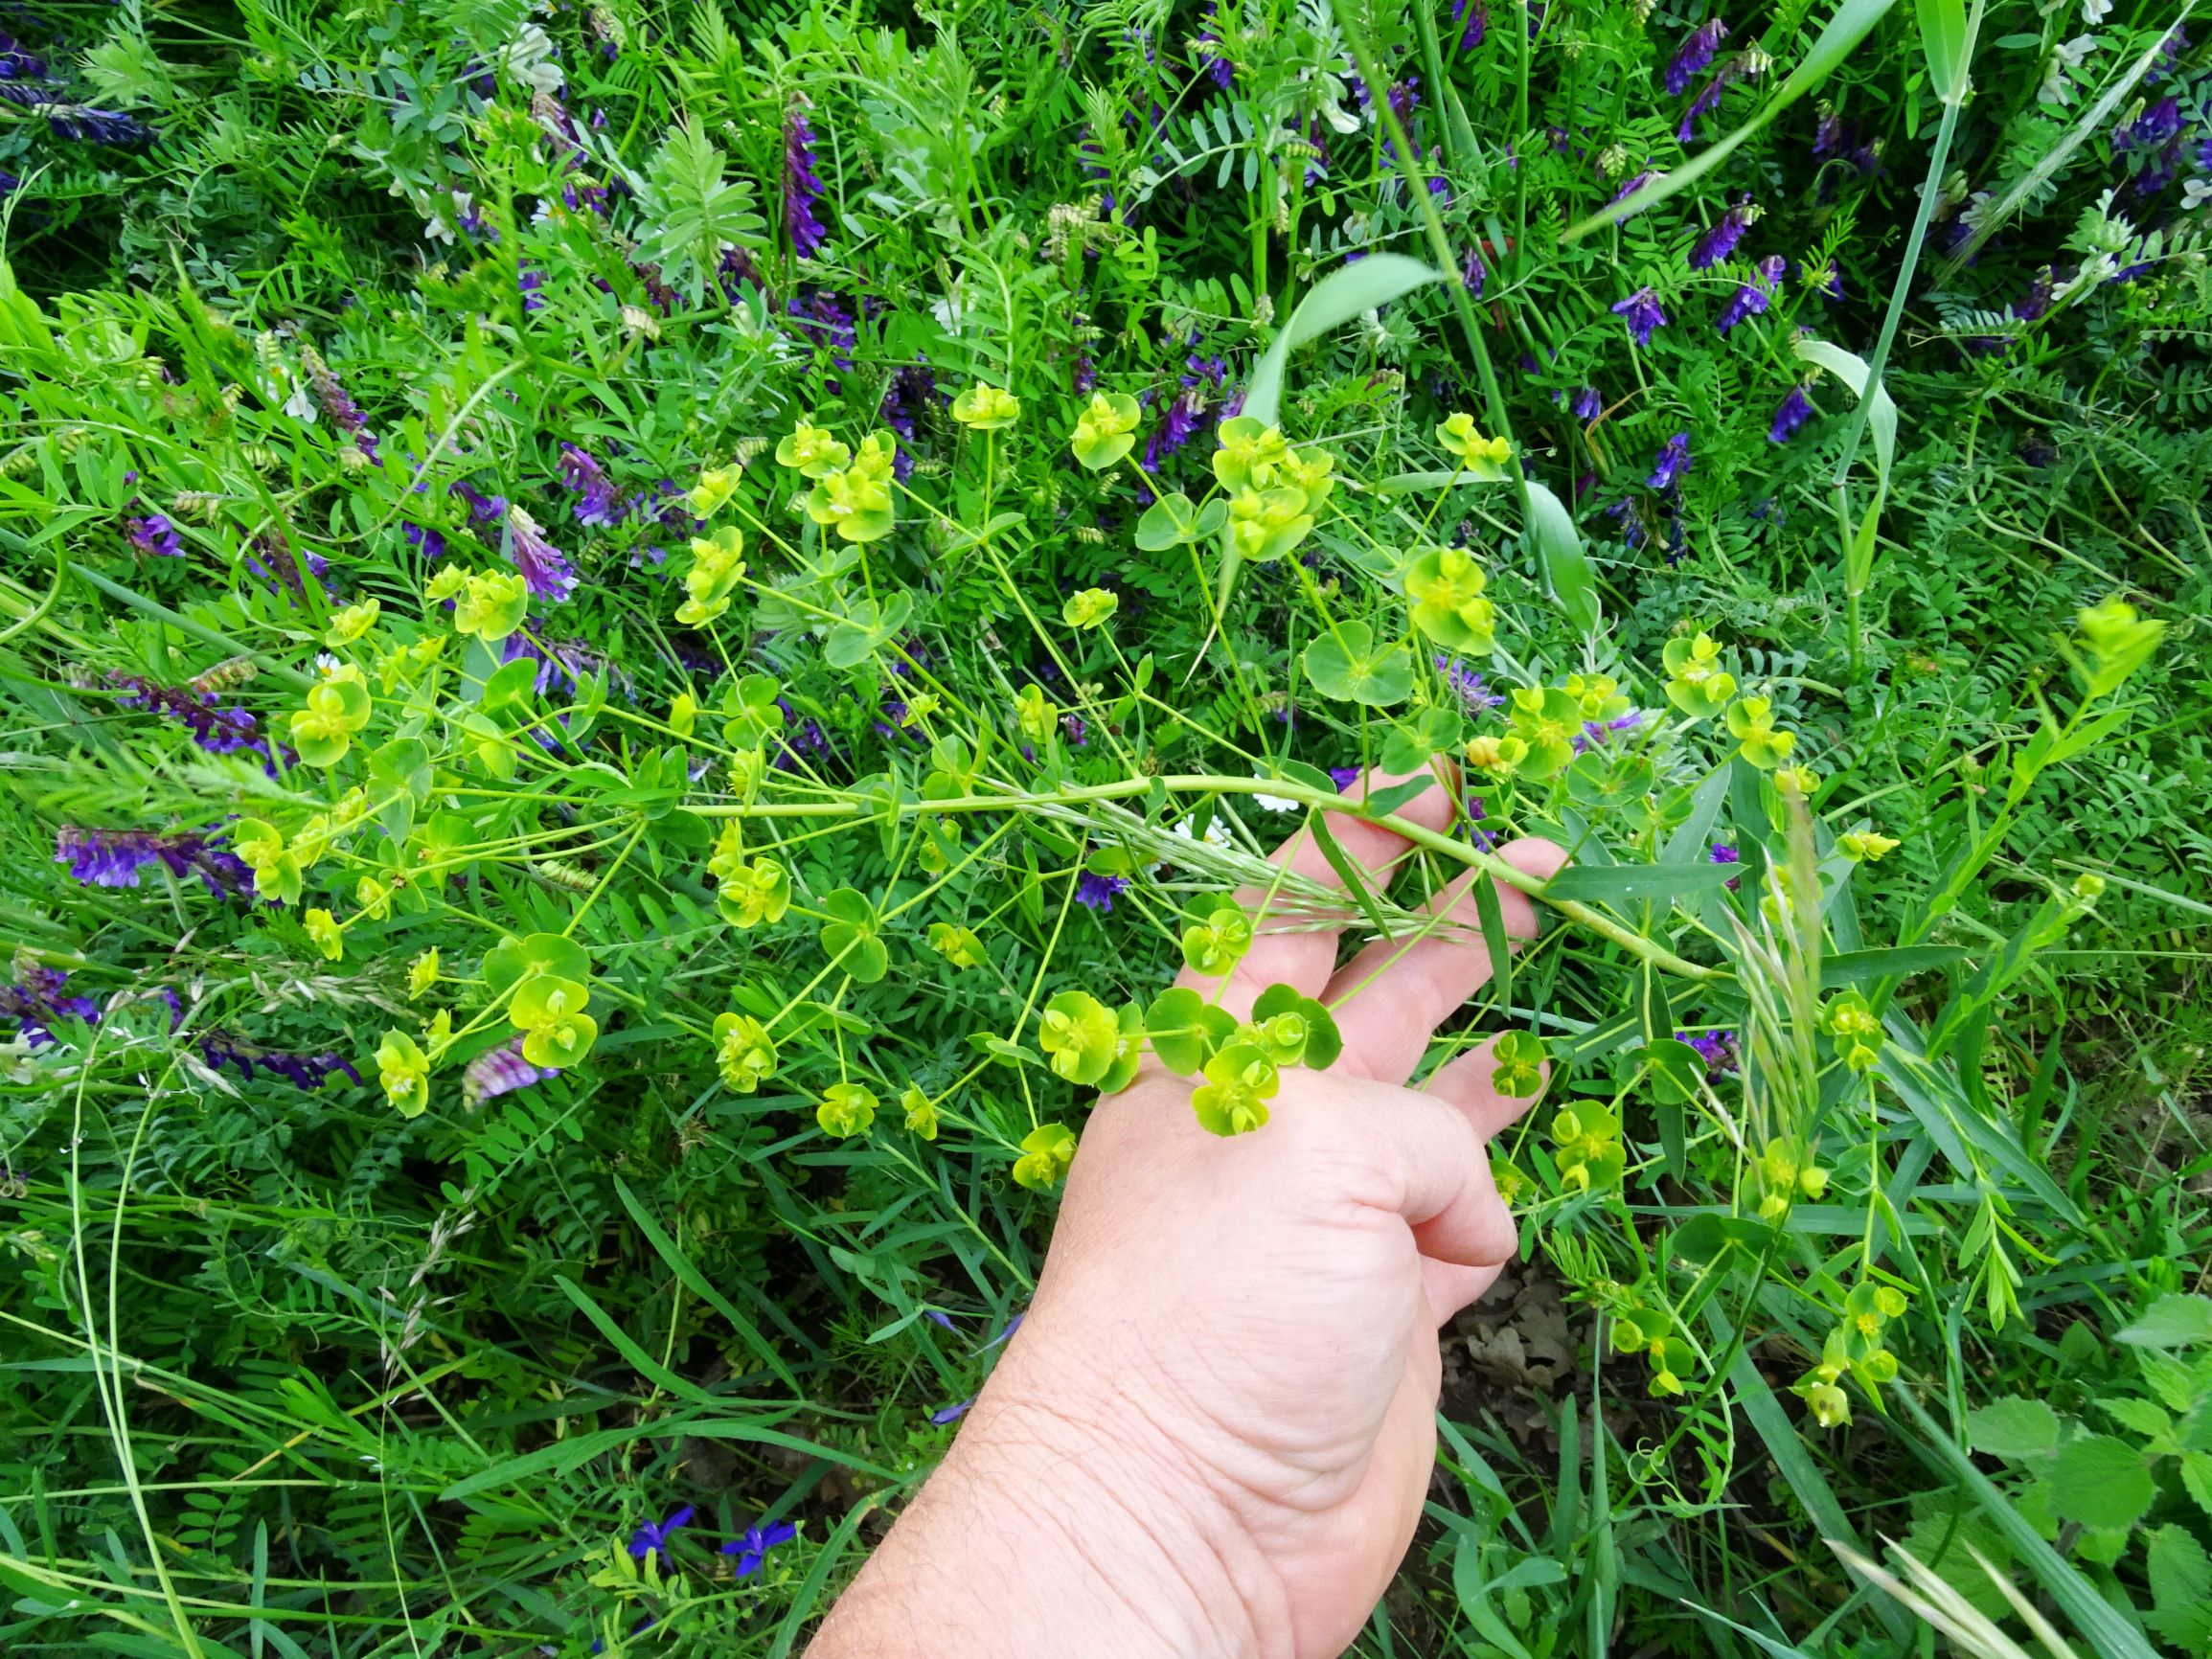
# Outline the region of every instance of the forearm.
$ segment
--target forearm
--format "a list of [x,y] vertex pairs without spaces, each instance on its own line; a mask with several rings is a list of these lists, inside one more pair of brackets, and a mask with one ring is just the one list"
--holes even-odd
[[989,1390],[969,1427],[826,1621],[807,1659],[1275,1659],[1290,1650],[1281,1598],[1259,1557],[1208,1496],[1200,1499],[1178,1472],[1151,1466],[1138,1435],[1114,1436],[1024,1405],[993,1400]]

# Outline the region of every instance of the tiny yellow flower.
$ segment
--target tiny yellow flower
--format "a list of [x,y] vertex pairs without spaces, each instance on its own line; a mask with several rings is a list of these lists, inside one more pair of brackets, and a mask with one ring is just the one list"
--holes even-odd
[[1872,830],[1851,831],[1837,838],[1837,847],[1852,862],[1876,862],[1902,844],[1899,840],[1881,835]]
[[391,1105],[406,1118],[420,1116],[428,1104],[427,1077],[430,1063],[415,1041],[403,1033],[387,1032],[376,1055],[380,1081]]
[[1063,605],[1063,620],[1068,626],[1079,629],[1086,629],[1100,625],[1114,615],[1119,605],[1118,594],[1101,588],[1088,588],[1072,595]]
[[901,1103],[904,1112],[904,1127],[923,1140],[934,1141],[938,1135],[940,1126],[937,1104],[918,1088],[911,1086],[902,1094]]
[[305,913],[304,921],[308,937],[326,959],[335,962],[343,958],[343,933],[329,909],[311,908]]
[[418,1000],[438,983],[441,966],[439,951],[435,946],[420,954],[410,965],[407,985],[409,1000]]
[[817,1123],[824,1132],[841,1139],[865,1134],[873,1123],[878,1106],[878,1097],[864,1087],[848,1081],[832,1085],[825,1090],[825,1098],[816,1110]]
[[953,400],[951,412],[957,421],[974,430],[992,431],[1011,426],[1018,418],[1021,406],[1020,400],[1006,391],[979,381],[959,394]]
[[333,648],[353,643],[374,626],[380,615],[380,601],[373,598],[349,605],[335,614],[324,637],[324,643]]
[[724,466],[704,469],[696,486],[689,492],[687,499],[694,515],[701,519],[710,518],[730,501],[742,480],[743,468],[736,464]]
[[392,889],[372,876],[363,875],[356,884],[356,899],[360,909],[374,920],[386,920],[390,915]]

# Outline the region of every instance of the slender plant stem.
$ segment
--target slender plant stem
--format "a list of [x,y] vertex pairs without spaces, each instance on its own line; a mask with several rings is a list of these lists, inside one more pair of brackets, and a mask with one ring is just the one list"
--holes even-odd
[[[1374,824],[1430,851],[1485,873],[1541,902],[1578,925],[1621,946],[1642,961],[1681,977],[1702,981],[1727,977],[1726,970],[1692,963],[1581,901],[1549,895],[1547,881],[1526,874],[1494,854],[1396,815],[1364,810],[1357,802],[1290,779],[1181,774],[1129,779],[1052,792],[965,796],[940,800],[901,800],[894,809],[901,815],[997,811],[1132,799],[1161,787],[1171,793],[1269,794]],[[707,818],[844,817],[883,814],[882,804],[834,799],[819,803],[699,804],[688,809]]]

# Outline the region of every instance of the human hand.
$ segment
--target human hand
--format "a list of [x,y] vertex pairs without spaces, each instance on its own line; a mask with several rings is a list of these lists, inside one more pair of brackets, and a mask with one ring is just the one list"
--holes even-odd
[[[1224,1140],[1198,1127],[1187,1083],[1150,1062],[1130,1089],[1102,1102],[1084,1130],[1034,1305],[946,1461],[825,1625],[813,1659],[901,1654],[1202,1654],[1322,1659],[1346,1648],[1380,1598],[1413,1534],[1430,1474],[1441,1368],[1436,1328],[1487,1288],[1515,1249],[1515,1228],[1492,1183],[1484,1142],[1526,1107],[1494,1092],[1488,1044],[1439,1068],[1420,1093],[1404,1088],[1438,1025],[1490,977],[1490,957],[1476,937],[1471,875],[1437,900],[1457,927],[1406,943],[1376,943],[1336,970],[1334,931],[1261,933],[1220,997],[1241,1018],[1266,986],[1284,981],[1333,1005],[1344,1038],[1344,1055],[1326,1075],[1288,1069],[1265,1128]],[[1403,840],[1362,821],[1334,817],[1330,828],[1354,859],[1380,872],[1411,850]],[[1528,840],[1503,850],[1516,869],[1546,877],[1566,861],[1552,844]],[[1276,853],[1314,880],[1334,879],[1307,830]],[[1527,897],[1498,885],[1509,933],[1532,938],[1537,922]],[[1407,820],[1441,830],[1451,807],[1441,787],[1401,809]]]

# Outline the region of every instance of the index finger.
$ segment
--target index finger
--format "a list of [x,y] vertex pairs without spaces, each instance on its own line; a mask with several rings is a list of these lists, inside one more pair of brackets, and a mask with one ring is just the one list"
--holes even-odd
[[[1174,983],[1210,998],[1220,985],[1219,1004],[1240,1021],[1248,1019],[1258,994],[1275,983],[1288,983],[1307,996],[1319,996],[1334,973],[1340,927],[1280,920],[1274,928],[1262,917],[1255,920],[1253,944],[1224,983],[1185,968]],[[1367,820],[1327,812],[1327,830],[1355,867],[1385,885],[1390,868],[1410,853],[1412,842]],[[1310,818],[1269,855],[1271,864],[1286,865],[1292,874],[1341,891],[1344,883],[1321,848]],[[1440,781],[1396,810],[1395,815],[1424,828],[1442,831],[1450,824],[1455,808],[1452,796]],[[1392,775],[1369,771],[1344,792],[1352,798],[1410,781],[1421,774]],[[1265,887],[1244,886],[1236,890],[1236,902],[1248,912],[1257,912],[1268,895]]]

